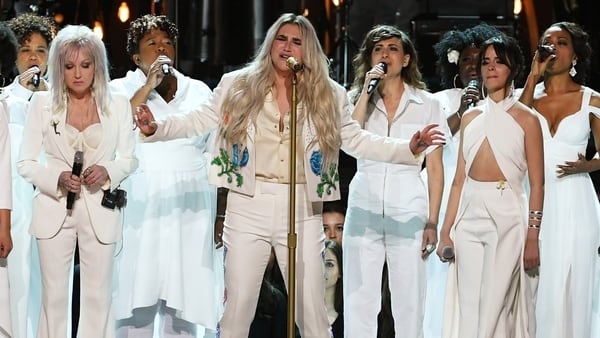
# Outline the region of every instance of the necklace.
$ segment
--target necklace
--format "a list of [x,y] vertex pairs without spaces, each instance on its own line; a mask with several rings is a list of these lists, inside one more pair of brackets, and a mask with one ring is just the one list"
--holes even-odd
[[[94,106],[94,99],[90,98],[87,103],[85,108],[81,109],[76,109],[73,104],[68,105],[67,113],[68,115],[68,123],[80,131],[82,131],[92,124],[96,122],[96,118],[95,114],[90,113],[92,104]],[[81,106],[77,108],[82,108]],[[73,102],[71,99],[71,103]]]

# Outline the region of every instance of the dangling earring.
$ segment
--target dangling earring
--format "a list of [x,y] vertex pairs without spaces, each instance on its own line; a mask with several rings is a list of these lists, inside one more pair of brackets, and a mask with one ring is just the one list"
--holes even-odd
[[457,79],[459,76],[460,75],[456,74],[453,79],[453,82],[454,88],[458,88],[457,85]]
[[571,77],[575,77],[577,73],[576,69],[575,67],[577,63],[576,59],[573,59],[572,62],[572,66],[569,71],[569,73]]
[[514,95],[515,88],[514,83],[514,79],[512,82],[511,80],[511,84],[509,88],[509,97],[513,97]]

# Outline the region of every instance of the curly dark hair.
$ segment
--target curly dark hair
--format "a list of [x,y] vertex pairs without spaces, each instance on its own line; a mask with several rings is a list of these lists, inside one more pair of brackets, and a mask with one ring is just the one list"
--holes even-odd
[[154,29],[162,30],[167,33],[169,37],[175,44],[178,37],[178,30],[175,24],[169,20],[165,15],[159,15],[159,16],[147,14],[134,20],[130,23],[127,35],[127,53],[131,56],[139,53],[139,43],[144,36],[150,31]]
[[0,22],[0,48],[2,51],[0,54],[0,75],[5,77],[11,73],[14,67],[17,53],[18,43],[16,38],[12,30],[8,26],[5,22]]
[[[573,81],[581,85],[585,85],[586,81],[591,69],[591,59],[592,49],[589,40],[589,34],[579,25],[572,22],[558,22],[553,24],[549,27],[558,27],[562,30],[566,31],[571,37],[573,49],[577,57],[577,62],[575,66],[577,73],[573,78]],[[545,34],[540,39],[540,43],[542,42]]]
[[19,44],[22,45],[30,38],[33,33],[39,33],[45,40],[49,47],[57,32],[57,27],[53,19],[45,16],[41,16],[33,13],[23,13],[11,19],[8,23],[15,35]]
[[448,31],[444,34],[439,42],[434,45],[434,51],[437,57],[436,63],[439,67],[440,71],[440,81],[443,88],[450,88],[454,87],[454,78],[459,72],[458,64],[448,62],[448,52],[454,50],[460,53],[467,48],[471,46],[479,48],[483,42],[492,37],[496,36],[500,36],[504,34],[496,27],[484,22],[482,22],[474,26],[463,30],[454,30]]

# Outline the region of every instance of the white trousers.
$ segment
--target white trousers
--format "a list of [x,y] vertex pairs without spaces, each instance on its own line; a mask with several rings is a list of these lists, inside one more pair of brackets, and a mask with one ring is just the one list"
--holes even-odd
[[114,338],[114,322],[111,312],[111,290],[113,259],[115,244],[104,244],[99,242],[89,221],[89,215],[83,203],[75,204],[71,216],[67,216],[61,229],[54,237],[47,239],[37,239],[42,279],[42,304],[37,338],[61,338],[68,337],[67,325],[68,321],[70,290],[69,286],[71,278],[75,245],[78,240],[80,267],[80,314],[78,332],[78,336],[84,338]]
[[516,321],[521,311],[528,311],[520,308],[522,303],[516,298],[526,290],[520,290],[520,270],[523,246],[523,214],[519,201],[510,189],[497,189],[497,182],[478,182],[468,178],[465,184],[462,204],[466,203],[466,210],[455,227],[454,240],[456,260],[459,312],[459,323],[458,338],[496,338],[515,337]]
[[[250,325],[254,317],[263,275],[273,246],[286,286],[289,286],[288,277],[288,248],[287,239],[289,219],[289,185],[269,183],[257,181],[255,195],[252,197],[229,191],[223,241],[227,251],[225,258],[225,286],[227,294],[223,317],[220,323],[220,338],[239,338],[248,336]],[[297,235],[296,262],[295,270],[296,278],[296,292],[295,319],[303,338],[329,338],[329,327],[324,300],[324,273],[322,257],[325,237],[322,228],[322,202],[314,203],[307,201],[305,185],[296,184],[295,228]]]
[[352,216],[353,221],[351,225],[347,224],[344,230],[343,243],[344,327],[345,338],[375,338],[377,334],[377,317],[381,307],[381,291],[383,262],[387,259],[391,302],[396,337],[422,338],[423,334],[423,324],[426,281],[426,263],[421,257],[421,243],[424,221],[421,217],[414,217],[402,222],[366,211],[354,209]]
[[10,302],[9,290],[10,291],[8,276],[7,263],[7,259],[0,259],[0,326],[0,337],[12,337]]

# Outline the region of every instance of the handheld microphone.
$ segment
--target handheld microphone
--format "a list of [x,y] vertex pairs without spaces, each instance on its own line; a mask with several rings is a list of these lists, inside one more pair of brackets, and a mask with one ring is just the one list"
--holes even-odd
[[32,83],[34,87],[38,88],[40,84],[40,73],[35,73],[32,78]]
[[544,61],[551,55],[555,55],[555,51],[553,47],[548,45],[540,45],[536,48],[538,49],[540,61]]
[[446,246],[442,248],[442,257],[447,260],[450,260],[454,258],[454,248],[450,246]]
[[161,67],[161,69],[164,75],[170,75],[171,73],[170,68],[168,64],[162,64]]
[[[75,155],[74,156],[74,160],[72,170],[72,175],[80,176],[83,164],[83,152],[81,151],[76,151]],[[69,191],[67,195],[67,200],[66,209],[68,210],[72,210],[73,205],[75,198],[75,193],[70,191]]]
[[[474,80],[469,81],[467,87],[471,87],[477,89],[479,89],[479,84],[478,80],[472,79]],[[476,106],[476,102],[475,100],[471,100],[470,104],[469,102],[469,107],[474,107]]]
[[[374,90],[378,84],[380,80],[380,78],[375,78],[377,79],[372,79],[369,83],[367,90],[367,94],[371,94]],[[382,69],[383,69],[385,75],[387,72],[387,64],[384,62],[380,62],[379,64]]]
[[301,71],[304,69],[304,65],[300,63],[299,63],[297,59],[293,57],[289,57],[286,63],[289,68],[294,72]]

